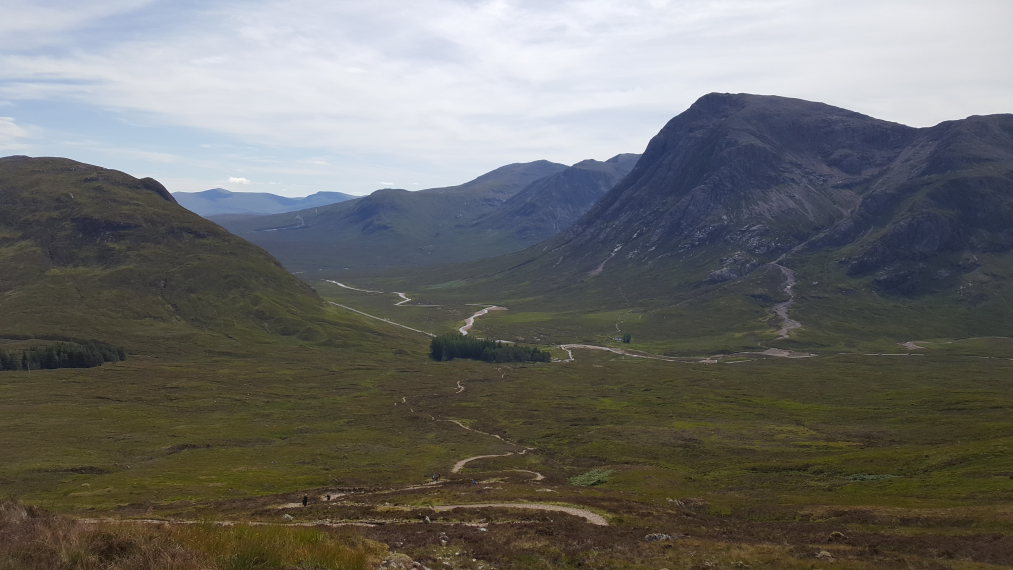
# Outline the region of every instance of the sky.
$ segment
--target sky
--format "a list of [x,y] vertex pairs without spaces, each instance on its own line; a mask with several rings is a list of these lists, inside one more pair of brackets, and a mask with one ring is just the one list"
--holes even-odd
[[1003,0],[215,0],[4,0],[0,31],[0,155],[61,156],[159,180],[174,192],[221,188],[299,196],[327,190],[362,195],[383,187],[415,189],[457,185],[504,164],[545,159],[566,164],[641,151],[666,122],[708,92],[773,94],[822,102],[919,128],[971,115],[1013,112],[1013,1]]

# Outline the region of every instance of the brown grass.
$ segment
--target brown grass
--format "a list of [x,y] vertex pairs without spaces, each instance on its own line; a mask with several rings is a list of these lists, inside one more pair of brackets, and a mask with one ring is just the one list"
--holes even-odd
[[130,522],[120,523],[86,524],[52,514],[11,499],[0,500],[0,570],[265,570],[307,568],[318,570],[362,570],[374,567],[386,552],[385,546],[364,539],[352,530],[328,531],[313,528],[194,525],[144,525]]

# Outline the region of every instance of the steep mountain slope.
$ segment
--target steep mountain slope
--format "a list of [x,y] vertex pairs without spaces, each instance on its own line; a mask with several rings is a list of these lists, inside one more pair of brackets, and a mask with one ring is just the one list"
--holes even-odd
[[529,244],[504,246],[499,236],[493,236],[481,241],[481,235],[460,235],[459,230],[473,220],[495,210],[535,181],[566,170],[565,166],[545,161],[504,166],[459,186],[411,192],[397,189],[383,189],[355,201],[280,215],[242,219],[220,218],[220,222],[232,231],[267,249],[295,271],[367,271],[398,266],[409,266],[465,260],[519,249]]
[[123,173],[59,158],[32,158],[16,156],[0,159],[0,261],[5,269],[0,275],[0,311],[4,316],[0,337],[66,337],[100,340],[128,348],[158,352],[196,349],[192,344],[212,338],[229,339],[231,345],[264,341],[276,342],[280,335],[310,341],[338,340],[346,330],[325,316],[323,304],[312,290],[290,274],[263,251],[177,205],[165,188],[153,179],[136,179]]
[[531,244],[545,240],[568,228],[602,196],[631,171],[640,156],[635,154],[620,154],[606,161],[586,160],[578,163],[567,169],[536,181],[508,200],[500,207],[472,223],[471,228],[484,232],[503,232],[502,240],[512,238]]
[[177,192],[172,195],[181,206],[204,217],[226,214],[264,215],[288,212],[338,203],[357,198],[354,196],[338,192],[318,192],[302,198],[291,198],[268,193],[234,192],[220,188],[198,192]]
[[700,320],[691,327],[695,335],[721,331],[774,337],[783,311],[792,310],[806,326],[790,334],[792,339],[815,334],[823,326],[858,335],[878,326],[883,334],[1010,334],[1003,292],[1010,288],[1013,215],[1013,115],[979,116],[919,130],[822,104],[771,96],[710,94],[673,119],[655,137],[632,172],[565,233],[523,253],[461,270],[465,275],[491,275],[479,288],[526,298],[538,292],[543,304],[558,307],[650,307],[659,318]]

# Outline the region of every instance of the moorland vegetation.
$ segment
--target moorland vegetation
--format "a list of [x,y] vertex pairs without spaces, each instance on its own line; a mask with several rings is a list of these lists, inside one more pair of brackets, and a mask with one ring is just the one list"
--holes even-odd
[[[1013,469],[1011,463],[1013,348],[1005,299],[1011,281],[1006,200],[1011,192],[1005,118],[982,119],[915,132],[852,114],[766,99],[710,97],[656,141],[623,184],[559,239],[528,251],[471,265],[364,278],[351,288],[319,281],[314,292],[260,250],[180,208],[158,183],[63,159],[0,159],[0,263],[0,308],[4,339],[87,338],[124,348],[131,358],[96,367],[4,372],[0,377],[1,486],[22,500],[0,503],[0,568],[354,568],[413,564],[464,569],[704,568],[992,570],[1013,565]],[[522,343],[557,357],[547,363],[431,359],[432,337],[458,329],[468,317],[471,335]],[[807,184],[816,190],[799,233],[785,225]],[[847,143],[836,149],[806,143],[816,124]],[[754,176],[773,184],[754,194],[733,193],[734,183]],[[475,319],[474,304],[502,307]],[[701,184],[673,186],[665,173]],[[920,152],[900,152],[914,137]],[[857,152],[870,136],[875,152]],[[744,226],[743,211],[763,223]],[[698,160],[668,154],[678,147]],[[800,325],[782,334],[788,317]]]

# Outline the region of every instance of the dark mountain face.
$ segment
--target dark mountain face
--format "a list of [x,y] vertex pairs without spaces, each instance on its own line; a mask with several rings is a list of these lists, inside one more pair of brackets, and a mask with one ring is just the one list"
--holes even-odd
[[240,214],[247,215],[263,215],[287,212],[338,203],[357,198],[354,196],[338,192],[318,192],[302,198],[291,198],[268,193],[234,192],[220,188],[198,192],[178,192],[173,194],[179,204],[191,211],[205,217]]
[[498,231],[507,232],[530,244],[547,239],[568,228],[633,168],[640,156],[635,154],[622,154],[605,161],[585,160],[565,170],[537,180],[505,202],[501,207],[474,222],[473,227],[488,231]]
[[252,340],[276,334],[312,339],[324,338],[321,303],[312,290],[282,268],[263,251],[177,205],[165,188],[153,179],[137,179],[120,172],[58,158],[7,157],[0,160],[0,261],[5,269],[0,275],[0,310],[5,317],[0,335],[62,336],[97,339],[127,347],[145,346],[154,337],[161,341],[197,334]]
[[706,96],[673,120],[651,141],[642,159],[627,178],[596,205],[563,239],[591,258],[620,246],[625,256],[640,263],[721,241],[750,255],[767,257],[780,255],[846,215],[859,201],[863,185],[882,172],[914,137],[917,130],[824,105],[776,97],[717,95]]
[[1004,301],[1013,282],[1013,115],[976,116],[919,130],[818,103],[770,96],[710,94],[670,121],[654,138],[633,170],[567,231],[524,252],[468,269],[474,286],[557,308],[640,307],[709,328],[707,334],[740,331],[761,338],[774,332],[787,313],[784,301],[807,322],[803,335],[825,326],[860,335],[875,327],[884,334],[980,334],[1008,334],[1013,311]]
[[777,97],[711,94],[671,121],[650,143],[644,156],[627,178],[602,199],[572,229],[548,245],[554,257],[565,256],[578,271],[593,272],[606,260],[617,268],[708,254],[718,260],[708,278],[720,281],[767,262],[831,247],[850,250],[845,262],[851,275],[894,270],[897,261],[918,261],[946,251],[1008,251],[1011,245],[1013,194],[1013,116],[974,117],[925,129],[911,128],[821,104]]

